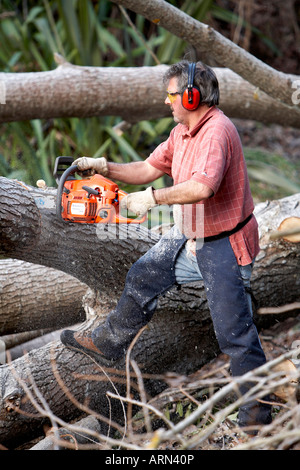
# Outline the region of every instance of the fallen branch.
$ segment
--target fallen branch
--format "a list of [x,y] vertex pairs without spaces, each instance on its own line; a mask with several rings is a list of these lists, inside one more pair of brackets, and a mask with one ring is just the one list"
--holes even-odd
[[298,217],[288,217],[282,221],[277,231],[272,232],[270,235],[270,239],[272,240],[276,240],[280,238],[284,239],[284,240],[293,242],[295,243],[300,242],[300,218]]
[[196,20],[164,0],[153,0],[149,3],[142,0],[111,0],[116,4],[121,5],[143,16],[154,23],[159,25],[167,30],[181,39],[186,41],[199,51],[209,52],[211,57],[219,64],[229,68],[276,100],[280,101],[290,107],[296,109],[300,116],[300,109],[292,102],[293,92],[293,86],[297,77],[276,70],[269,66],[216,31],[211,27]]
[[269,307],[259,308],[256,312],[261,315],[275,314],[275,315],[292,311],[300,309],[300,302],[295,302],[290,304],[289,304],[278,307]]
[[57,329],[84,321],[85,315],[81,301],[89,288],[75,278],[57,270],[34,264],[14,259],[0,260],[0,284],[1,288],[0,303],[0,336],[48,328]]
[[[159,419],[164,423],[166,429],[161,428],[154,432],[148,428],[146,434],[139,431],[134,433],[133,428],[128,428],[121,439],[106,438],[104,448],[118,447],[129,450],[143,450],[162,449],[165,442],[171,442],[175,440],[179,449],[198,449],[212,438],[215,432],[227,433],[227,439],[235,440],[235,432],[242,432],[231,422],[231,429],[226,425],[228,417],[241,405],[253,400],[258,400],[267,394],[272,393],[276,394],[276,390],[290,387],[290,383],[298,381],[300,372],[292,368],[287,372],[285,364],[292,352],[285,354],[250,372],[246,376],[233,378],[228,376],[219,377],[214,374],[199,379],[191,386],[196,390],[203,389],[218,390],[205,399],[203,403],[198,402],[195,411],[181,420],[178,424],[174,424],[166,417],[164,409],[159,409],[153,404],[144,400],[140,401],[128,395],[124,397],[108,391],[108,397],[114,400],[120,400],[125,403],[151,413],[152,420]],[[55,444],[64,448],[92,448],[96,446],[103,448],[105,437],[100,433],[99,423],[95,421],[95,417],[91,416],[91,427],[88,419],[86,420],[87,430],[83,429],[84,420],[74,425],[64,425],[63,430],[59,430],[59,434],[52,434],[33,447],[32,450],[51,450]],[[247,448],[249,442],[249,448],[265,448],[290,438],[300,437],[300,430],[286,431],[270,439],[262,440],[259,435],[254,441],[253,437],[240,448]],[[294,394],[287,397],[289,404],[275,402],[271,404],[283,407],[285,420],[294,418],[291,412]],[[238,394],[236,399],[232,400],[232,392],[236,393],[238,386],[249,381],[255,384],[243,397]],[[284,421],[280,418],[270,425],[258,428],[264,437]],[[96,443],[81,447],[79,444],[92,436]],[[187,430],[199,420],[204,424],[197,424],[197,431],[190,434]],[[213,411],[216,406],[227,401],[230,396],[229,404],[221,407],[220,411],[216,412]],[[80,440],[73,442],[81,427]],[[176,397],[176,402],[186,395],[183,391],[182,397]],[[177,391],[171,388],[170,392],[176,395]],[[142,378],[139,370],[136,376]],[[138,371],[134,367],[135,374]],[[180,376],[176,379],[180,382]]]
[[[237,400],[213,415],[213,422],[198,433],[196,437],[185,443],[185,448],[192,449],[198,446],[211,435],[222,422],[236,409],[247,402],[259,399],[269,393],[276,392],[276,388],[291,384],[291,380],[298,381],[300,373],[295,367],[290,374],[283,371],[277,372],[277,367],[295,353],[289,352],[240,377],[229,378],[223,379],[227,384],[223,386],[192,413],[187,417],[169,430],[158,430],[153,438],[152,445],[148,448],[157,448],[162,442],[167,441],[179,435],[192,424],[193,424],[208,412],[212,415],[213,407],[225,398],[232,392],[236,392],[241,384],[249,382],[256,383],[244,396],[238,396]],[[213,385],[211,380],[198,381],[203,386],[207,387]],[[216,382],[220,384],[220,379]]]
[[[65,62],[52,71],[23,73],[0,73],[0,83],[4,83],[6,90],[6,104],[0,107],[0,123],[14,121],[62,117],[121,116],[123,120],[129,123],[171,116],[170,109],[164,104],[165,98],[165,87],[163,83],[163,76],[167,69],[167,65],[161,65],[150,67],[93,67],[75,66],[69,63]],[[299,111],[273,98],[242,78],[238,74],[227,68],[214,68],[220,87],[220,107],[230,118],[239,118],[250,119],[266,123],[272,123],[299,128],[300,124]],[[117,88],[120,93],[113,93]],[[120,91],[120,80],[123,86]]]

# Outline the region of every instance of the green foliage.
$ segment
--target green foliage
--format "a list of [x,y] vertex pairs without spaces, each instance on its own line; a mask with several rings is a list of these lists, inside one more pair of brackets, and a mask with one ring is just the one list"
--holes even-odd
[[300,162],[298,164],[288,160],[280,155],[269,152],[263,149],[259,149],[245,148],[245,154],[252,193],[256,200],[265,200],[285,197],[291,194],[300,192],[299,176],[300,166]]
[[[19,72],[46,71],[55,68],[54,53],[58,52],[69,61],[77,65],[102,66],[133,66],[154,65],[158,63],[174,63],[191,50],[190,45],[158,26],[151,23],[141,16],[129,13],[108,0],[0,0],[0,70],[4,72]],[[59,155],[70,155],[75,158],[82,155],[98,157],[105,154],[111,161],[122,162],[135,161],[147,157],[152,149],[166,137],[174,124],[172,119],[140,122],[121,134],[117,129],[120,119],[114,117],[96,118],[85,119],[59,119],[6,123],[0,128],[0,173],[11,178],[17,178],[34,185],[37,179],[43,178],[49,186],[55,184],[52,174],[55,158]],[[172,4],[198,20],[203,21],[210,15],[229,23],[235,24],[239,20],[233,13],[217,6],[213,0],[168,0]],[[264,184],[268,183],[268,177],[275,183],[274,174],[270,173],[269,162],[263,158],[260,162],[249,157],[249,168],[252,178],[265,178]],[[280,188],[287,183],[287,175],[284,179],[276,178]],[[253,30],[263,41],[268,42],[257,30]],[[159,180],[155,184],[159,188],[165,181]],[[291,192],[297,189],[297,185],[292,184]],[[274,48],[269,41],[269,47]]]
[[[77,65],[104,66],[153,65],[154,60],[150,53],[160,41],[153,31],[147,38],[144,34],[146,19],[137,16],[135,26],[131,27],[118,8],[109,1],[71,0],[28,2],[4,0],[0,4],[1,8],[0,27],[0,68],[5,72],[45,71],[55,68],[54,53],[58,52],[71,62]],[[113,117],[85,119],[57,119],[42,121],[8,123],[2,126],[0,133],[0,173],[9,177],[18,177],[31,184],[41,177],[50,185],[54,184],[52,174],[55,158],[59,155],[71,155],[75,157],[82,155],[96,156],[105,155],[111,160],[119,162],[135,161],[147,156],[145,145],[158,144],[161,131],[165,129],[166,119],[159,122],[143,122],[121,135],[116,129],[121,119]]]

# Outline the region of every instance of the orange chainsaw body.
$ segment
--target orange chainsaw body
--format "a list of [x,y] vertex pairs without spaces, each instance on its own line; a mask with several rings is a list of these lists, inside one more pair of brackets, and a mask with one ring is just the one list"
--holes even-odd
[[[59,184],[57,194],[57,205],[56,203],[57,216],[64,221],[89,224],[97,223],[118,224],[140,224],[146,220],[146,215],[142,218],[129,218],[125,217],[120,214],[120,202],[128,194],[124,191],[119,189],[117,184],[101,175],[97,174],[91,177],[83,179],[75,179],[72,175],[78,170],[76,165],[72,165],[63,173],[59,179]],[[69,157],[57,157],[55,174],[58,175],[59,165],[65,161],[69,162]]]

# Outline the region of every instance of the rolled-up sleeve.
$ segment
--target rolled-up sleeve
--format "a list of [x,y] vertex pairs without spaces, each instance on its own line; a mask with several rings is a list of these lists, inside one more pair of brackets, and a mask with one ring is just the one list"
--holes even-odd
[[174,130],[172,130],[168,139],[160,144],[150,155],[146,160],[146,162],[170,176],[172,176],[172,162],[174,150]]
[[195,159],[192,171],[192,175],[191,179],[201,183],[209,187],[215,193],[217,192],[224,177],[224,175],[228,166],[228,153],[223,141],[211,136],[207,137],[202,142],[200,154],[200,158]]

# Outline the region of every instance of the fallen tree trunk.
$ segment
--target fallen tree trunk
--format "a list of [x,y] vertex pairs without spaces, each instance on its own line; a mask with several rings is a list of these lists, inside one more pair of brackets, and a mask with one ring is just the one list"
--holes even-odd
[[[47,198],[46,194],[0,177],[0,254],[59,269],[78,278],[92,289],[86,299],[87,321],[79,328],[88,329],[101,322],[118,299],[129,267],[136,259],[157,241],[158,235],[150,234],[147,228],[134,226],[119,227],[118,234],[113,226],[87,226],[80,224],[66,224],[56,219],[55,210],[51,205],[51,193],[49,204],[42,204],[40,209],[38,202],[41,197]],[[43,423],[51,421],[54,415],[67,422],[87,411],[86,407],[103,416],[104,426],[108,418],[122,425],[125,420],[124,409],[119,400],[108,398],[107,392],[126,394],[124,364],[120,364],[117,370],[105,371],[88,357],[73,352],[64,348],[60,342],[54,342],[0,368],[1,395],[0,400],[0,444],[12,448],[42,433]],[[165,387],[160,375],[169,372],[187,374],[197,369],[219,352],[206,303],[203,286],[199,283],[185,286],[179,291],[173,289],[160,298],[156,314],[135,345],[131,354],[140,365],[142,373],[154,375],[146,381],[146,390],[151,397]],[[253,289],[261,306],[272,306],[294,301],[299,298],[300,273],[299,268],[299,244],[281,240],[270,240],[270,233],[278,228],[283,220],[291,216],[300,217],[299,194],[283,200],[259,205],[256,212],[260,226],[262,250],[258,258],[253,278]],[[132,380],[132,392],[137,387]]]
[[0,247],[0,256],[18,259],[35,264],[45,266],[62,271],[76,278],[94,290],[102,293],[107,292],[114,295],[120,290],[120,286],[124,281],[127,270],[131,263],[147,250],[150,243],[158,240],[159,236],[154,234],[148,235],[148,230],[135,226],[119,226],[117,235],[115,226],[75,224],[67,224],[57,219],[55,209],[55,199],[56,191],[45,191],[32,188],[20,183],[0,177],[0,234],[1,238]]
[[[6,122],[35,119],[45,119],[59,117],[78,117],[105,116],[109,115],[120,116],[126,121],[133,123],[143,120],[155,119],[167,116],[171,116],[169,107],[164,104],[166,92],[162,79],[168,66],[162,65],[151,67],[132,68],[104,67],[91,67],[75,66],[65,61],[53,71],[24,73],[0,73],[0,82],[5,90],[5,104],[0,106],[0,122]],[[296,107],[292,108],[271,97],[227,68],[215,68],[220,87],[220,107],[230,118],[242,118],[258,120],[265,123],[272,123],[299,128],[300,124],[299,111]],[[118,93],[113,92],[118,89]]]
[[210,56],[219,64],[229,68],[277,100],[279,100],[291,107],[299,105],[299,101],[293,103],[292,95],[293,93],[293,82],[297,80],[294,75],[289,75],[274,69],[228,39],[208,25],[202,23],[174,6],[163,0],[154,0],[150,3],[142,0],[111,0],[117,4],[123,6],[143,16],[154,23],[159,25],[181,39],[186,41],[199,51],[209,52]]
[[[32,339],[27,340],[20,343],[19,344],[9,348],[6,344],[5,338],[10,338],[6,336],[1,338],[5,344],[6,354],[10,359],[11,361],[16,359],[22,356],[30,351],[37,349],[53,341],[56,341],[60,339],[60,334],[63,329],[57,330],[49,331],[51,332],[40,330],[36,331],[36,336]],[[74,327],[74,324],[69,324],[66,326],[70,327],[70,326]],[[85,316],[81,320],[81,322],[85,321]]]
[[56,270],[18,260],[7,259],[9,260],[0,260],[0,336],[46,328],[59,328],[79,322],[85,318],[82,307],[82,299],[88,287],[73,277]]

